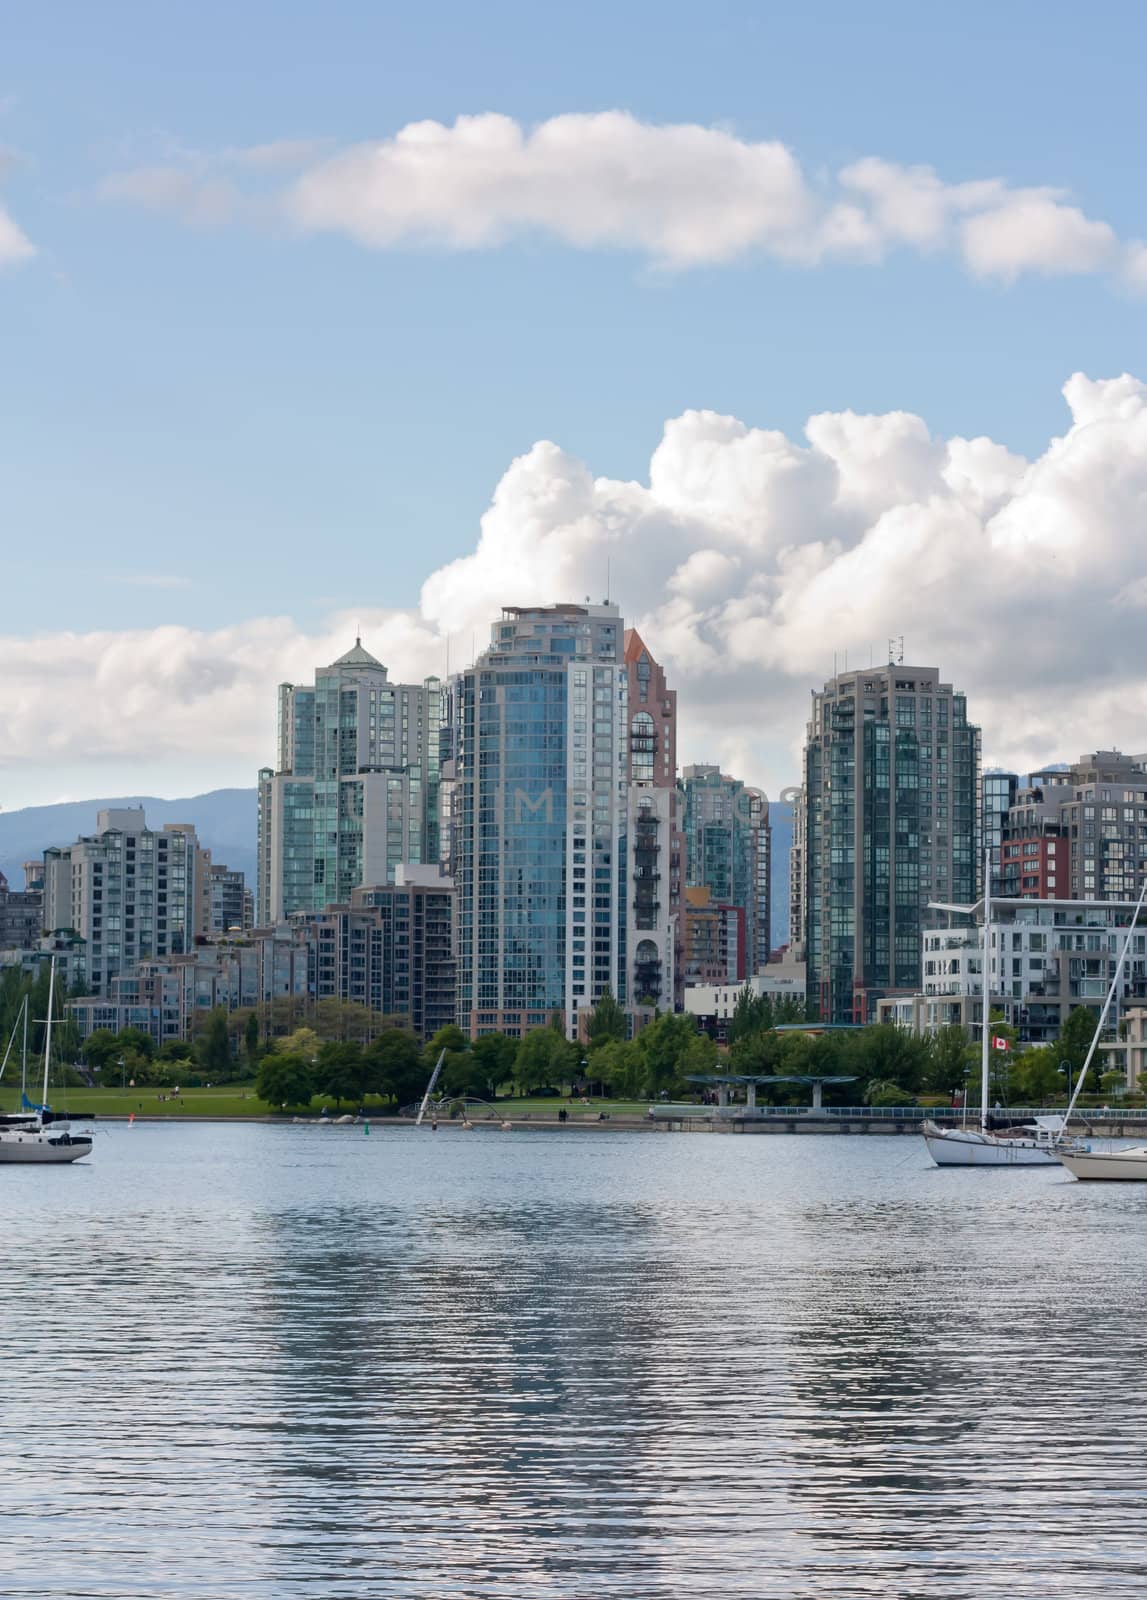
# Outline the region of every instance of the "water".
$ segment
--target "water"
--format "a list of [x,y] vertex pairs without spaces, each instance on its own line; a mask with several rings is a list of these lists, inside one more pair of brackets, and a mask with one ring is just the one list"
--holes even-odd
[[7,1235],[0,1331],[3,1364],[0,1589],[6,1597],[322,1597],[605,1597],[617,1600],[723,1597],[1147,1596],[1147,1508],[1144,1501],[1147,1196],[1139,1186],[1076,1186],[1057,1170],[937,1171],[915,1139],[661,1136],[648,1133],[396,1131],[304,1127],[143,1125],[99,1136],[93,1161],[73,1168],[0,1168]]

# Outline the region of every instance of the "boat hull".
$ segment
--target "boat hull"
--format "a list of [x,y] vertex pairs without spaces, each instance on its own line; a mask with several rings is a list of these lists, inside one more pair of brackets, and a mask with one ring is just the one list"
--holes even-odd
[[92,1140],[72,1138],[68,1143],[61,1143],[43,1134],[30,1133],[14,1137],[10,1136],[0,1138],[0,1164],[59,1164],[75,1162],[90,1154],[92,1149]]
[[981,1167],[987,1168],[1053,1166],[1058,1161],[1050,1147],[1033,1140],[995,1137],[972,1130],[944,1130],[934,1126],[925,1128],[924,1137],[930,1156],[938,1166]]
[[1057,1160],[1080,1181],[1147,1182],[1147,1149],[1124,1153],[1116,1152],[1101,1153],[1091,1152],[1076,1154],[1060,1153]]

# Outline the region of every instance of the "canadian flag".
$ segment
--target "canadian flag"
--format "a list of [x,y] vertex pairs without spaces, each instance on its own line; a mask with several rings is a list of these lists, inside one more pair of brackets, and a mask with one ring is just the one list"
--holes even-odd
[[992,1048],[997,1051],[1006,1051],[1010,1048],[1010,1044],[1007,1038],[1002,1036],[992,1036],[991,1041]]

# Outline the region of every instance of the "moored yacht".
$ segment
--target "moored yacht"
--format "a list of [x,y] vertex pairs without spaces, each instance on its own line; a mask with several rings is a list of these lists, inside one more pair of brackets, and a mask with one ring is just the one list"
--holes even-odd
[[21,1100],[25,1109],[15,1114],[0,1115],[0,1164],[57,1164],[74,1162],[91,1153],[93,1141],[89,1133],[72,1131],[70,1120],[66,1115],[51,1111],[48,1104],[51,1063],[51,1044],[54,1004],[55,957],[50,965],[48,1014],[45,1025],[43,1094],[40,1107],[31,1106],[27,1098],[27,998],[17,1019],[4,1059],[6,1067],[16,1032],[22,1021],[24,1044],[23,1056],[24,1066]]

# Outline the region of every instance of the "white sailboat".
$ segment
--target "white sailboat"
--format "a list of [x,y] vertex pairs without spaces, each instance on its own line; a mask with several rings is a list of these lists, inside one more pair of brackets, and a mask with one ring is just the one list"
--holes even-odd
[[[1064,1146],[1056,1150],[1056,1159],[1079,1181],[1147,1182],[1147,1146],[1112,1148],[1102,1151]],[[1116,990],[1131,943],[1132,934],[1147,893],[1147,882],[1145,882],[1135,909],[1111,985],[1066,1115],[1070,1116],[1090,1067],[1111,1002]]]
[[938,1166],[983,1167],[1050,1166],[1056,1163],[1055,1143],[1066,1123],[1055,1116],[1021,1128],[993,1130],[989,1114],[990,994],[991,862],[989,853],[985,862],[985,886],[982,949],[981,1100],[979,1128],[942,1128],[931,1120],[925,1121],[922,1131],[929,1154]]
[[[55,957],[50,966],[48,1013],[45,1024],[43,1092],[41,1106],[10,1115],[0,1115],[0,1164],[57,1164],[73,1162],[89,1154],[92,1148],[92,1137],[85,1133],[73,1133],[68,1119],[50,1110],[48,1103],[51,1063],[51,1044],[54,1004]],[[22,1021],[23,1031],[24,1088],[21,1097],[22,1105],[27,1107],[26,1083],[27,1057],[27,998],[23,1006],[3,1061],[6,1067],[16,1032]]]

